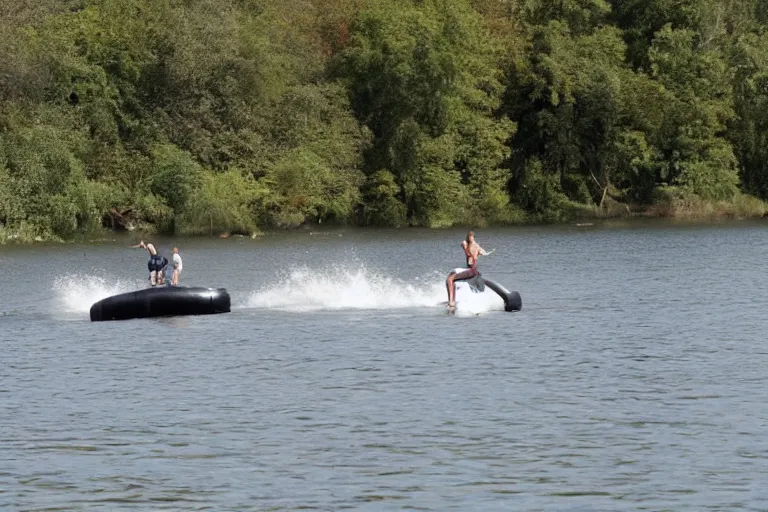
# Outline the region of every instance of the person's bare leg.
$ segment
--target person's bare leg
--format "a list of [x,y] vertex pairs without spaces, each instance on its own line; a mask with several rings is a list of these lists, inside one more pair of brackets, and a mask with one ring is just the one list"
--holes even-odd
[[446,282],[448,286],[449,302],[449,307],[455,306],[455,281],[460,280],[464,280],[469,279],[478,275],[476,269],[472,268],[458,273],[452,272],[448,277]]
[[150,274],[150,282],[152,286],[155,286],[157,283],[157,272],[153,270]]
[[455,306],[455,286],[454,281],[455,273],[451,273],[448,277],[446,281],[448,292],[448,306],[451,307]]

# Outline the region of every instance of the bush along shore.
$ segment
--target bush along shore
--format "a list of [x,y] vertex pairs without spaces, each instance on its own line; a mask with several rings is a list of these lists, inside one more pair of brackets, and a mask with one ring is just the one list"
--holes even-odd
[[303,3],[267,0],[19,0],[0,15],[0,179],[0,243],[63,240],[106,229],[189,235],[255,234],[268,230],[319,224],[450,227],[579,221],[592,218],[644,216],[685,218],[762,217],[768,191],[768,4],[759,0],[657,0],[648,3],[599,0],[307,0]]

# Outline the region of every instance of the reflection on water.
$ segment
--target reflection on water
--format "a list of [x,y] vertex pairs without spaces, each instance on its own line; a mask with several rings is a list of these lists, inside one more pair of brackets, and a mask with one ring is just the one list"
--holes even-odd
[[763,441],[768,413],[765,379],[766,285],[760,267],[768,238],[760,224],[709,227],[479,230],[477,241],[498,251],[480,262],[484,274],[521,293],[525,307],[519,313],[490,312],[465,318],[445,314],[444,275],[461,261],[461,231],[339,231],[334,237],[292,232],[256,240],[179,240],[157,245],[182,248],[186,285],[227,287],[234,301],[232,314],[90,324],[87,312],[93,300],[145,285],[145,255],[114,244],[0,250],[0,260],[17,271],[2,273],[0,304],[0,510],[419,510],[761,510],[767,501],[768,456]]

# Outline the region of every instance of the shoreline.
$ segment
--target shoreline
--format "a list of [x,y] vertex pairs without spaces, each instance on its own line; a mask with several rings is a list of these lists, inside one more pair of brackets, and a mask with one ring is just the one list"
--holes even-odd
[[53,244],[116,242],[121,238],[144,238],[151,237],[167,239],[175,239],[226,240],[230,239],[257,240],[270,235],[307,232],[308,236],[341,236],[338,232],[343,229],[362,230],[389,230],[400,231],[417,230],[438,231],[456,229],[496,229],[538,227],[567,228],[603,228],[639,226],[645,224],[691,226],[700,226],[744,222],[756,222],[768,217],[768,211],[746,215],[728,210],[710,208],[703,211],[699,209],[687,210],[681,209],[670,211],[666,205],[654,205],[643,210],[627,211],[623,203],[621,210],[587,212],[588,206],[582,205],[578,214],[564,219],[547,221],[531,217],[522,222],[487,224],[475,226],[457,224],[445,227],[413,226],[394,227],[368,226],[353,224],[305,224],[297,227],[269,229],[248,235],[239,233],[223,233],[211,235],[188,235],[159,233],[151,229],[117,230],[106,228],[76,235],[66,239],[36,235],[25,238],[24,233],[7,235],[4,228],[0,226],[0,246],[29,246]]

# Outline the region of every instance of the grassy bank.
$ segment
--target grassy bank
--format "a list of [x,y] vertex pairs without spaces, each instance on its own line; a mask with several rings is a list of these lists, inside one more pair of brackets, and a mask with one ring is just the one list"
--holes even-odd
[[764,217],[768,211],[768,203],[750,195],[738,193],[729,200],[709,201],[674,187],[661,187],[656,192],[655,202],[644,210],[643,214],[648,217],[685,219],[694,220],[698,219],[707,220],[726,218],[741,219]]
[[729,200],[707,200],[678,187],[659,187],[654,193],[651,204],[635,204],[616,201],[609,198],[604,202],[603,207],[569,202],[563,206],[560,221],[565,222],[606,219],[641,218],[670,219],[706,222],[721,219],[753,219],[765,217],[768,213],[768,203],[756,197],[741,193],[736,194]]

